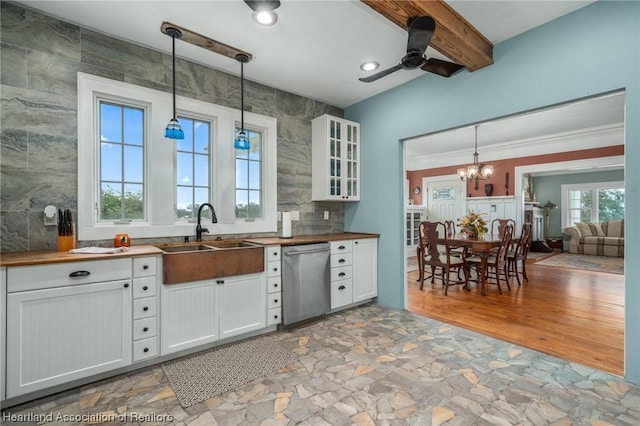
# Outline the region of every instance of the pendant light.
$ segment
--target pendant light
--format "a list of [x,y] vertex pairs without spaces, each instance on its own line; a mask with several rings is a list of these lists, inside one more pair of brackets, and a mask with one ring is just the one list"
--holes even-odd
[[246,55],[241,53],[236,55],[236,59],[241,63],[241,130],[236,135],[234,143],[234,148],[242,150],[250,150],[250,143],[247,134],[244,129],[244,76],[243,71],[244,63],[248,62],[250,58]]
[[173,117],[165,129],[165,137],[171,139],[184,139],[184,132],[177,119],[176,112],[176,73],[175,39],[183,37],[181,31],[172,27],[167,28],[165,33],[171,37],[172,37],[172,67],[173,89]]
[[477,145],[478,133],[478,127],[476,124],[475,129],[475,142],[474,151],[473,158],[474,156],[473,164],[466,167],[458,169],[458,175],[462,181],[472,181],[485,180],[489,179],[492,175],[494,169],[492,165],[487,165],[479,164],[478,159]]

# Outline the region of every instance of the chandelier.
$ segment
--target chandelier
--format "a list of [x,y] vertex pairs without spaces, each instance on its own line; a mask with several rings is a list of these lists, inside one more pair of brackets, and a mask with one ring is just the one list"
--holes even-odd
[[478,124],[475,127],[475,142],[474,151],[473,158],[474,156],[473,164],[463,168],[458,168],[458,175],[462,181],[472,181],[485,180],[489,179],[492,175],[493,171],[493,166],[489,165],[479,164],[478,161],[477,142],[478,136]]

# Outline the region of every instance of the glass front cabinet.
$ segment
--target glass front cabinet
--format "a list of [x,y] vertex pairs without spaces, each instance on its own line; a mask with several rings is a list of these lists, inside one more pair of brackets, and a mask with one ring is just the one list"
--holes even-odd
[[351,121],[325,114],[312,120],[312,201],[358,201],[360,197],[360,178],[359,163],[360,147],[359,124]]
[[427,220],[426,214],[426,210],[424,206],[417,206],[411,205],[406,207],[406,221],[405,225],[406,229],[406,237],[405,241],[407,248],[407,256],[415,256],[416,252],[415,249],[419,243],[419,225],[421,221]]

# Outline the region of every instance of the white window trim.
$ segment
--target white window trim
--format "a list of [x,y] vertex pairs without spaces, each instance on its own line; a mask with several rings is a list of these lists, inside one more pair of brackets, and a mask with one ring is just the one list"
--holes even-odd
[[[164,138],[164,127],[172,115],[172,94],[78,72],[78,208],[77,227],[78,241],[110,239],[117,233],[127,232],[132,239],[189,236],[195,234],[195,225],[175,218],[176,195],[175,142]],[[263,134],[263,143],[262,147],[264,218],[251,221],[235,218],[235,152],[233,146],[236,124],[241,120],[239,110],[178,96],[176,100],[177,114],[212,121],[212,140],[211,189],[214,195],[212,200],[218,219],[217,224],[203,222],[211,236],[230,234],[277,232],[277,119],[245,111],[245,123]],[[95,208],[99,195],[97,181],[98,177],[97,108],[98,97],[147,106],[145,118],[147,137],[145,141],[145,203],[146,221],[123,224],[98,222]],[[172,195],[167,194],[169,187]]]
[[[581,190],[593,190],[612,189],[625,188],[625,184],[624,181],[612,181],[610,182],[597,182],[589,183],[567,184],[561,184],[561,197],[562,203],[561,226],[563,230],[568,227],[571,220],[570,215],[570,209],[563,206],[568,206],[570,201],[569,196],[570,191]],[[598,198],[593,196],[592,200],[593,204],[592,208],[597,212],[598,210]]]

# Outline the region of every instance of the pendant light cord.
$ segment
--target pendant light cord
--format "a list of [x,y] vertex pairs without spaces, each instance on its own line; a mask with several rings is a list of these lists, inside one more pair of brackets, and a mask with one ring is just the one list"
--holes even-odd
[[244,132],[244,71],[243,73],[244,66],[244,62],[241,62],[241,132]]
[[176,119],[176,69],[175,71],[176,66],[175,43],[175,35],[172,35],[172,65],[173,93],[173,118]]

